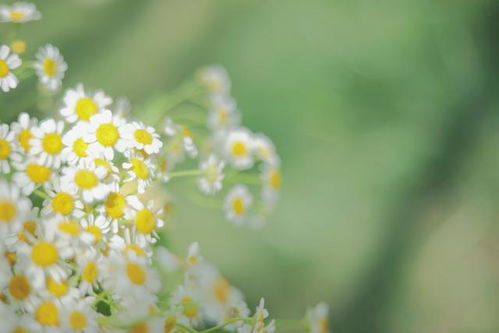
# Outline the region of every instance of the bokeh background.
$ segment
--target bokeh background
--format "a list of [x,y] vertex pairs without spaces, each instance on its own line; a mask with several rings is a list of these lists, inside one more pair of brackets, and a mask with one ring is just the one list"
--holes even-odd
[[[192,76],[199,67],[212,63],[225,65],[233,81],[233,93],[242,112],[244,125],[273,137],[283,161],[284,181],[282,199],[276,212],[263,231],[243,230],[223,220],[223,212],[197,207],[178,197],[169,234],[173,249],[183,254],[191,240],[199,240],[205,257],[217,264],[225,275],[245,292],[251,305],[264,295],[273,316],[280,318],[300,317],[307,307],[322,299],[331,305],[331,327],[338,332],[499,332],[499,233],[497,200],[499,192],[499,2],[491,0],[400,0],[396,1],[344,0],[120,0],[40,1],[35,1],[45,19],[23,26],[20,36],[26,39],[31,54],[46,41],[59,46],[69,66],[65,87],[81,82],[115,96],[128,96],[134,105],[142,103],[152,94],[171,90]],[[11,121],[20,111],[38,112],[2,96],[0,120]],[[21,86],[17,94],[29,89]]]

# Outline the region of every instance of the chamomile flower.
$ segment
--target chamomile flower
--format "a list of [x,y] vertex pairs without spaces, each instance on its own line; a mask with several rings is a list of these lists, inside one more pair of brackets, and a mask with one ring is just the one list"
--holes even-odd
[[211,102],[212,105],[209,111],[208,118],[208,126],[214,131],[220,131],[224,132],[232,129],[238,126],[240,121],[240,117],[236,109],[236,105],[235,101],[231,98],[227,96],[220,95],[216,95],[212,97]]
[[17,171],[13,177],[15,183],[21,188],[24,195],[29,195],[37,188],[41,186],[46,186],[52,178],[53,174],[53,170],[50,168],[40,163],[32,157],[23,163],[19,163],[16,167]]
[[131,142],[131,147],[136,149],[145,151],[145,153],[149,155],[158,153],[162,147],[162,143],[159,138],[159,134],[155,132],[154,127],[146,126],[142,123],[138,122],[132,122],[127,126],[127,130],[125,132],[125,138]]
[[10,50],[8,46],[4,45],[0,45],[0,87],[4,92],[8,92],[9,90],[17,87],[18,81],[17,77],[11,71],[21,66],[22,62],[18,55],[14,53],[10,55]]
[[30,141],[33,136],[33,129],[37,127],[39,121],[35,118],[31,118],[29,114],[23,112],[23,113],[19,114],[17,122],[12,123],[11,127],[13,132],[15,133],[16,139],[16,145],[19,151],[23,153],[29,153],[31,146]]
[[89,157],[90,155],[88,147],[89,143],[85,141],[85,137],[88,131],[88,123],[78,122],[75,126],[70,129],[64,136],[62,141],[65,147],[63,153],[66,157],[68,164],[72,165],[76,165],[81,160]]
[[30,139],[30,143],[32,147],[30,152],[38,158],[39,163],[51,167],[58,168],[61,164],[62,160],[65,159],[63,148],[64,149],[62,133],[64,129],[64,122],[60,121],[56,121],[53,119],[48,119],[40,123],[40,125],[32,130],[33,134],[33,138]]
[[60,303],[68,299],[75,299],[81,296],[78,288],[72,287],[67,279],[63,279],[59,281],[54,280],[52,277],[47,277],[45,288],[40,291],[40,296],[48,298],[53,298],[56,302]]
[[50,298],[38,298],[33,308],[33,311],[35,319],[42,328],[42,331],[51,332],[59,332],[61,315],[62,305],[53,298],[49,297]]
[[156,230],[164,226],[164,222],[160,217],[164,210],[154,208],[154,201],[149,201],[145,206],[136,196],[132,196],[127,200],[131,208],[127,212],[127,218],[133,221],[137,236],[138,245],[142,246],[155,241],[158,236]]
[[164,125],[163,130],[166,135],[170,138],[165,148],[171,163],[175,163],[183,161],[185,154],[192,158],[196,157],[198,153],[197,147],[194,143],[190,130],[186,127],[181,126],[175,123],[167,116],[164,121]]
[[46,188],[48,199],[44,201],[44,207],[41,212],[45,215],[49,215],[52,214],[67,217],[69,216],[80,217],[84,215],[83,211],[84,207],[83,203],[79,199],[78,190],[75,184],[67,182],[63,182],[58,179],[50,183]]
[[224,149],[225,155],[230,164],[235,168],[240,170],[245,169],[250,169],[253,165],[253,144],[252,135],[247,129],[241,128],[236,130],[232,131],[228,134],[225,142]]
[[135,154],[130,157],[128,161],[123,163],[123,169],[127,170],[129,177],[125,180],[126,182],[134,180],[138,181],[137,182],[138,193],[144,193],[147,186],[151,185],[154,173],[153,165],[150,160],[139,157]]
[[24,218],[30,213],[31,207],[31,203],[29,199],[21,195],[21,191],[19,187],[12,183],[9,183],[4,180],[0,180],[0,235],[4,237],[22,230]]
[[196,145],[195,145],[193,140],[191,131],[186,127],[184,127],[182,132],[183,140],[183,144],[185,152],[192,158],[194,158],[197,156],[198,152]]
[[277,164],[276,166],[272,165],[265,165],[263,169],[262,176],[263,185],[262,190],[262,197],[270,202],[274,202],[277,197],[281,187],[281,173],[280,169]]
[[226,216],[228,220],[232,221],[237,224],[242,224],[245,220],[248,211],[251,207],[252,203],[252,197],[247,187],[239,184],[240,185],[236,185],[230,190],[225,199],[225,206]]
[[275,331],[275,321],[273,320],[266,326],[265,321],[269,315],[268,311],[265,307],[264,300],[262,297],[259,304],[256,309],[254,316],[255,320],[255,324],[252,326],[247,324],[241,327],[238,331],[238,333],[271,333]]
[[118,230],[113,228],[113,225],[111,220],[102,215],[93,216],[95,215],[90,214],[80,219],[81,226],[83,229],[82,236],[82,240],[86,243],[98,248],[102,247],[107,241],[113,231],[114,233]]
[[100,207],[100,211],[112,222],[112,229],[115,234],[118,230],[118,220],[123,219],[128,206],[127,197],[129,197],[122,192],[118,183],[113,183],[108,187],[110,187],[110,191],[104,200],[104,204]]
[[114,183],[120,181],[120,177],[119,170],[115,165],[113,162],[108,160],[103,157],[96,157],[92,159],[94,163],[97,167],[101,167],[105,169],[106,171],[105,175],[102,181],[110,186]]
[[65,121],[72,123],[78,121],[89,122],[91,117],[108,109],[113,100],[102,91],[97,91],[92,93],[86,92],[83,85],[79,84],[73,89],[68,89],[65,94],[63,99],[64,105],[60,112],[62,116],[67,120]]
[[141,236],[138,237],[138,233],[136,229],[124,228],[121,236],[115,235],[111,238],[110,243],[110,247],[118,251],[123,253],[127,258],[129,257],[133,258],[137,257],[146,258],[150,258],[153,254],[152,248],[149,244],[145,244],[141,246],[138,245],[138,238],[143,237]]
[[24,309],[33,305],[36,300],[36,291],[29,278],[22,272],[18,272],[11,275],[9,273],[8,287],[5,291],[5,294],[8,298],[10,302],[15,308],[20,309]]
[[123,152],[130,146],[130,142],[126,139],[125,135],[127,128],[126,124],[122,118],[113,115],[108,109],[103,112],[95,115],[91,117],[89,132],[85,138],[90,144],[89,149],[93,152],[102,153],[107,160],[112,160],[114,157],[114,151]]
[[319,303],[314,307],[308,310],[306,315],[308,327],[310,333],[328,333],[329,331],[328,315],[329,309],[328,305],[325,303]]
[[151,333],[160,332],[165,332],[164,329],[164,322],[161,318],[155,317],[157,318],[153,318],[146,320],[144,320],[134,324],[129,331],[130,332],[153,332]]
[[36,55],[37,60],[34,65],[35,69],[40,81],[48,90],[52,91],[56,91],[60,86],[66,70],[67,70],[67,65],[59,51],[59,49],[49,44],[41,48]]
[[41,15],[34,4],[26,2],[17,2],[10,6],[0,6],[0,22],[4,22],[23,23],[30,21],[41,19]]
[[201,307],[201,303],[199,299],[199,295],[192,290],[181,284],[173,293],[171,299],[171,306],[178,314],[178,322],[185,324],[183,325],[195,326],[201,322],[202,318]]
[[201,83],[205,85],[211,93],[218,94],[228,94],[230,90],[231,83],[227,73],[225,69],[221,66],[217,65],[212,65],[201,70],[199,78],[200,78]]
[[63,308],[61,312],[61,327],[64,332],[78,333],[81,332],[98,332],[98,326],[96,320],[97,315],[95,311],[91,307],[88,300],[67,300],[63,302]]
[[259,158],[266,163],[273,165],[279,163],[279,160],[277,156],[275,151],[275,147],[272,141],[268,137],[263,134],[259,133],[254,135],[253,138],[254,151]]
[[10,161],[14,160],[15,161],[20,161],[21,157],[15,150],[14,140],[15,134],[12,130],[11,132],[7,124],[0,124],[0,172],[5,174],[9,173],[11,169],[10,165]]
[[83,252],[78,256],[77,261],[80,272],[81,281],[79,287],[80,290],[84,293],[91,293],[94,286],[97,286],[102,273],[101,257],[100,257],[98,252],[93,249],[88,250]]
[[223,170],[225,164],[214,155],[213,154],[208,157],[206,161],[202,162],[200,166],[200,170],[204,170],[205,174],[197,179],[197,183],[200,190],[204,193],[209,195],[213,195],[217,192],[222,188],[222,181],[224,177]]
[[131,110],[131,105],[129,100],[125,97],[121,97],[116,100],[116,101],[113,106],[113,114],[114,114],[124,119],[128,118],[129,115]]
[[199,263],[202,259],[200,255],[200,251],[199,244],[198,242],[195,242],[191,243],[188,249],[188,254],[186,259],[187,263],[191,266],[194,266]]
[[82,160],[77,166],[65,167],[61,181],[67,183],[76,185],[77,190],[85,202],[89,203],[97,201],[103,200],[109,192],[109,187],[105,184],[102,181],[106,175],[107,171],[104,167],[98,166],[91,160]]

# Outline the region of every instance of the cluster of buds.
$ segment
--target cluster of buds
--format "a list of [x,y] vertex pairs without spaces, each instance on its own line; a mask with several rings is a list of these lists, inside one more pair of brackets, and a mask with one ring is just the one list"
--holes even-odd
[[[194,176],[197,183],[196,195],[212,198],[225,212],[227,219],[238,225],[262,227],[277,201],[281,183],[280,160],[270,139],[262,134],[255,134],[240,125],[241,118],[230,92],[230,81],[223,67],[213,66],[202,69],[197,76],[174,93],[160,96],[144,106],[141,115],[162,115],[149,126],[133,117],[129,103],[122,99],[115,101],[100,90],[92,91],[80,84],[57,97],[67,66],[57,48],[47,45],[37,53],[37,61],[25,67],[19,76],[28,78],[30,72],[38,75],[41,89],[51,94],[53,118],[39,120],[26,113],[19,114],[16,122],[0,125],[0,332],[199,332],[223,329],[244,333],[273,332],[280,323],[270,319],[262,298],[254,313],[250,310],[241,291],[230,284],[213,265],[201,257],[198,242],[191,245],[185,258],[174,254],[162,245],[161,236],[168,232],[170,202],[163,184]],[[21,66],[19,40],[13,40],[11,46],[0,45],[0,87],[5,93],[19,84],[15,70]],[[42,17],[33,4],[18,3],[0,7],[0,21],[16,25]],[[327,305],[321,304],[309,311],[296,325],[312,332],[327,332]],[[194,117],[187,117],[186,104],[195,109]],[[226,198],[218,202],[215,197],[221,194]]]

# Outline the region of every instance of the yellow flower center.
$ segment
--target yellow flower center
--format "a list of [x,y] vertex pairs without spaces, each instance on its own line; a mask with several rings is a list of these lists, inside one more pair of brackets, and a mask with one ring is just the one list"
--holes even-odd
[[35,164],[28,164],[26,168],[26,173],[31,180],[36,184],[41,184],[47,181],[51,174],[51,170],[47,167],[41,165]]
[[146,130],[142,129],[138,129],[134,132],[134,136],[137,142],[138,142],[145,145],[149,145],[152,143],[153,139],[152,135]]
[[74,221],[67,221],[63,222],[60,222],[58,225],[58,229],[62,232],[72,236],[76,236],[80,234],[81,230],[81,229],[78,223]]
[[164,333],[169,333],[173,332],[174,328],[176,327],[177,321],[175,316],[171,316],[167,318],[164,323]]
[[80,170],[76,172],[74,179],[75,183],[82,189],[91,189],[98,185],[98,178],[96,174],[94,172],[86,170]]
[[16,299],[21,301],[23,300],[30,295],[31,291],[31,286],[28,280],[25,276],[21,275],[13,275],[9,283],[9,290],[12,296]]
[[87,263],[83,269],[82,276],[82,280],[89,283],[93,283],[96,281],[98,273],[98,269],[96,263],[92,261]]
[[95,114],[97,113],[98,109],[96,102],[92,99],[88,97],[81,97],[76,104],[75,108],[75,112],[79,119],[85,121],[89,121],[90,117]]
[[6,223],[10,223],[15,217],[17,214],[17,209],[14,203],[10,201],[0,201],[0,222]]
[[279,190],[281,186],[281,174],[279,170],[275,169],[273,170],[271,170],[269,176],[269,184],[271,188],[275,190]]
[[142,322],[135,325],[130,329],[129,328],[128,333],[149,333],[150,331],[148,326],[146,322]]
[[216,298],[220,303],[225,304],[228,300],[230,288],[230,284],[228,283],[226,279],[225,279],[221,277],[216,280],[214,287],[214,293]]
[[192,319],[197,317],[198,315],[198,307],[189,296],[184,296],[181,300],[181,301],[183,305],[183,314],[187,317]]
[[218,112],[218,121],[220,125],[224,125],[227,124],[228,120],[228,115],[229,115],[228,111],[224,108],[221,108]]
[[29,141],[33,136],[33,135],[29,129],[25,129],[21,130],[18,137],[19,143],[26,152],[31,148]]
[[36,230],[36,222],[34,221],[26,221],[23,225],[23,230],[26,232],[31,233],[29,234],[34,235]]
[[128,262],[126,268],[126,272],[129,279],[132,283],[137,284],[142,284],[145,282],[146,278],[146,273],[144,269],[138,264],[132,262]]
[[90,233],[94,236],[95,240],[95,243],[99,242],[101,239],[102,235],[101,231],[98,227],[94,226],[90,226],[86,228],[86,231]]
[[25,53],[26,49],[26,42],[22,40],[15,40],[11,45],[12,50],[16,53],[21,54]]
[[24,328],[19,326],[15,328],[10,332],[13,333],[30,333]]
[[87,143],[82,139],[84,138],[77,138],[73,143],[73,152],[79,157],[84,158],[82,157],[87,157],[87,153],[88,143]]
[[2,78],[6,77],[9,73],[9,68],[5,60],[0,59],[0,78]]
[[144,250],[139,247],[138,245],[134,244],[130,244],[126,246],[125,251],[131,251],[135,252],[135,254],[141,257],[144,257],[145,255],[145,254]]
[[115,145],[119,138],[119,134],[118,130],[114,124],[110,123],[100,125],[97,129],[96,134],[97,141],[102,145],[106,147],[111,147]]
[[78,331],[83,330],[87,325],[87,319],[85,315],[82,312],[78,311],[74,311],[70,314],[69,319],[69,323],[71,328]]
[[64,281],[58,282],[53,279],[54,278],[48,277],[46,281],[46,287],[48,291],[52,294],[57,297],[60,297],[65,296],[69,288],[67,282]]
[[51,58],[46,58],[43,62],[43,69],[46,75],[50,77],[53,77],[57,72],[57,64],[55,60]]
[[47,267],[52,265],[56,263],[58,259],[58,250],[54,245],[50,243],[45,241],[41,241],[33,246],[31,254],[32,260],[36,265],[43,267]]
[[11,148],[10,143],[6,140],[2,138],[0,138],[0,160],[5,159],[9,157],[11,152]]
[[115,218],[119,218],[123,216],[124,214],[124,209],[126,206],[126,201],[124,197],[120,194],[115,192],[111,192],[106,199],[105,204],[104,203],[106,212],[110,217]]
[[60,135],[55,133],[50,133],[45,135],[42,141],[42,146],[44,150],[48,153],[52,155],[56,155],[57,154],[62,150],[63,146],[62,139]]
[[59,213],[65,216],[69,215],[73,210],[74,208],[74,201],[72,197],[72,196],[65,192],[61,192],[57,194],[53,197],[52,203],[52,207],[54,211],[54,212]]
[[245,207],[242,198],[238,197],[232,201],[232,208],[233,212],[237,215],[242,215],[245,211]]
[[129,162],[131,162],[133,171],[137,177],[143,180],[147,179],[149,175],[149,170],[147,166],[142,160],[137,159],[133,159]]
[[138,232],[142,233],[143,234],[147,234],[151,233],[154,229],[155,225],[155,219],[154,215],[149,209],[145,208],[144,208],[143,209],[137,212],[135,219],[135,224]]
[[24,19],[26,15],[23,11],[18,10],[16,11],[11,11],[9,16],[10,16],[11,21],[15,22],[19,22],[23,20]]
[[5,251],[4,256],[8,261],[11,266],[14,266],[16,264],[17,260],[17,256],[15,252]]
[[245,143],[241,141],[238,141],[234,143],[232,147],[232,154],[237,157],[241,157],[246,155],[247,153],[247,148]]
[[40,306],[36,309],[35,316],[36,320],[43,326],[59,326],[59,311],[56,305],[50,301],[46,301],[38,305]]

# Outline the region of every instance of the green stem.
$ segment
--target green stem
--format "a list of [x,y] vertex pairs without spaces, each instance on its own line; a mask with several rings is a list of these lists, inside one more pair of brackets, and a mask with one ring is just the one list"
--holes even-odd
[[201,331],[201,333],[207,333],[216,331],[226,326],[239,321],[243,321],[247,323],[251,323],[253,319],[249,318],[233,318],[217,326]]
[[49,197],[46,193],[39,189],[38,189],[33,192],[33,193],[39,197],[43,199],[49,199]]
[[171,178],[177,177],[194,176],[200,176],[206,174],[206,170],[203,170],[195,169],[193,170],[184,170],[170,173],[169,176]]
[[189,332],[194,333],[200,333],[200,332],[186,325],[180,323],[176,323],[176,327],[177,326]]

